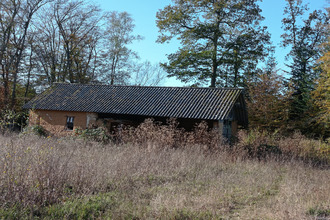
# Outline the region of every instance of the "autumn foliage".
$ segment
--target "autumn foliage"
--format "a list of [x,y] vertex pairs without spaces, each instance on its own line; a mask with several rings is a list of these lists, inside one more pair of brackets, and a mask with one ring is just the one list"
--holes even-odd
[[283,77],[279,76],[275,71],[271,73],[264,73],[260,74],[258,78],[254,80],[250,80],[248,83],[248,93],[247,102],[249,118],[249,123],[251,128],[259,128],[263,130],[272,130],[279,129],[285,127],[288,118],[289,96],[290,94],[284,88]]
[[319,78],[316,83],[316,89],[312,92],[313,108],[314,106],[313,117],[313,123],[314,127],[321,135],[325,136],[329,136],[330,132],[330,49],[330,41],[329,43],[330,38],[329,37],[327,43],[323,44],[323,48],[324,54],[319,60],[319,66],[321,73]]

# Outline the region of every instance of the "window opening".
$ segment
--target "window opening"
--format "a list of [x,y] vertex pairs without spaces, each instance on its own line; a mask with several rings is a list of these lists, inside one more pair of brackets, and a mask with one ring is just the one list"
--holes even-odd
[[74,124],[74,117],[70,116],[67,117],[66,125],[66,129],[69,130],[73,130]]

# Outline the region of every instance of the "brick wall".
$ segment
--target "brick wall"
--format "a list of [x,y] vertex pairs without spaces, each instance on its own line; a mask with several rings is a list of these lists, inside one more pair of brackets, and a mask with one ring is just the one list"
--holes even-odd
[[[74,128],[72,129],[78,128],[85,129],[89,126],[87,122],[90,124],[96,122],[95,114],[91,113],[81,112],[57,111],[38,110],[30,110],[30,118],[29,125],[40,125],[52,134],[59,136],[63,136],[72,135],[73,131],[66,128],[66,123],[67,117],[74,117]],[[87,120],[87,116],[89,116],[89,120]]]

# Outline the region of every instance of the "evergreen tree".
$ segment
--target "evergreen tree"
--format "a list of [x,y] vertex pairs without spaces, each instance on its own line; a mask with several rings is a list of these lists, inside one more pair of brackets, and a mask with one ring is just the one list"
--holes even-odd
[[314,69],[317,60],[320,56],[320,45],[326,38],[327,31],[325,27],[328,23],[329,17],[324,12],[316,10],[309,14],[307,19],[303,18],[304,13],[309,10],[307,5],[303,5],[301,0],[287,0],[287,5],[284,11],[286,17],[282,20],[283,26],[285,32],[282,36],[283,40],[283,46],[286,47],[290,46],[291,50],[287,57],[292,62],[289,64],[291,79],[291,84],[293,91],[289,113],[289,119],[295,124],[295,128],[303,128],[306,120],[304,119],[311,106],[309,105],[312,91],[314,87],[313,83],[318,76],[318,73]]
[[265,27],[261,27],[258,23],[264,19],[260,14],[261,10],[257,4],[258,0],[173,0],[173,4],[166,7],[157,13],[157,25],[161,34],[157,41],[161,43],[167,42],[176,36],[181,42],[182,47],[175,53],[168,55],[169,62],[162,64],[171,77],[175,77],[184,82],[192,82],[196,85],[210,83],[210,87],[221,86],[234,86],[241,85],[245,76],[255,70],[259,60],[261,60],[267,55],[269,42],[269,35]]

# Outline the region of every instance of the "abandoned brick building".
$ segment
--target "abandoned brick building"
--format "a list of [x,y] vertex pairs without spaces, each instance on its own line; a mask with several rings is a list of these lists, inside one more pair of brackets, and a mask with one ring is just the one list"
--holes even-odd
[[247,127],[248,122],[247,117],[247,113],[242,89],[234,88],[199,88],[177,87],[153,87],[131,86],[87,85],[75,84],[57,83],[26,104],[23,108],[30,109],[30,125],[41,125],[52,134],[61,136],[71,134],[75,128],[79,128],[84,129],[99,126],[104,126],[109,130],[121,124],[137,125],[142,122],[147,118],[152,118],[157,121],[165,122],[169,118],[176,118],[180,126],[188,130],[192,129],[196,124],[202,121],[206,121],[211,128],[217,128],[225,137],[229,138],[236,133],[239,127]]

